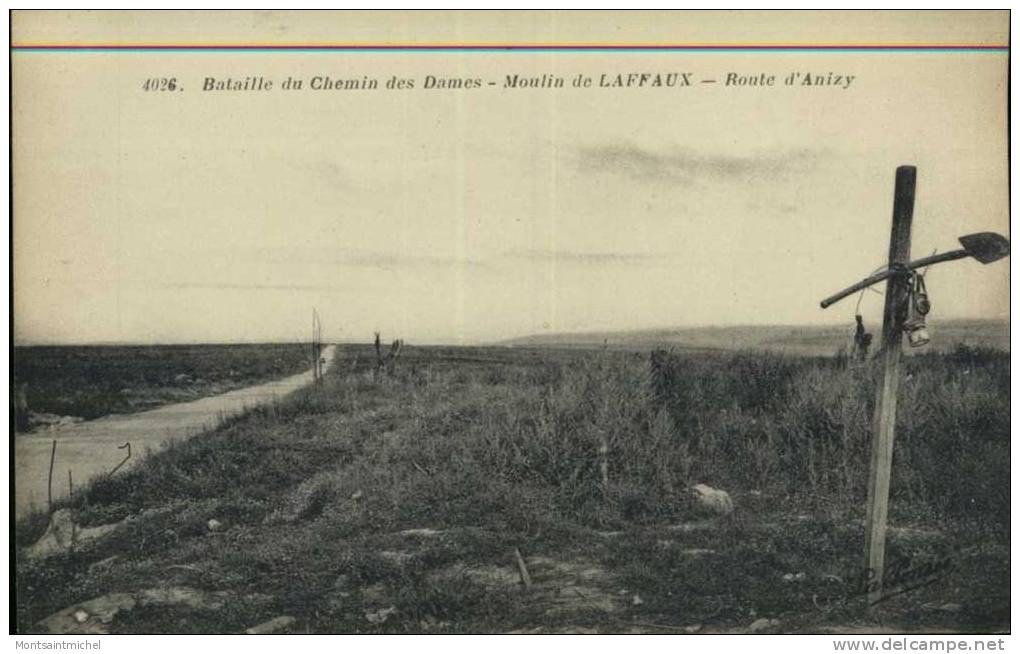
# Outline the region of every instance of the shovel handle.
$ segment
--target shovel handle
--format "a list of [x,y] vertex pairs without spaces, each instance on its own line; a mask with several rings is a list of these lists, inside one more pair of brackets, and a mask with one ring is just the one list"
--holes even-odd
[[[827,298],[821,302],[821,308],[826,308],[852,294],[874,284],[884,280],[894,273],[888,269],[870,276],[851,286]],[[964,248],[918,259],[911,262],[906,266],[908,270],[923,268],[936,263],[960,259],[970,255]]]
[[885,270],[868,277],[849,287],[825,299],[821,303],[821,308],[826,308],[850,295],[867,287],[884,280],[892,275],[892,271]]
[[911,262],[908,266],[911,270],[926,267],[933,264],[964,258],[971,255],[968,251],[963,249],[951,251],[922,258]]

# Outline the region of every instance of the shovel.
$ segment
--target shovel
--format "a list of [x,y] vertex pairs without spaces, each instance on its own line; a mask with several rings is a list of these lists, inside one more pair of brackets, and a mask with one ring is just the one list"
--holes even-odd
[[[971,257],[983,264],[987,264],[998,260],[1008,255],[1010,247],[1009,241],[1004,237],[998,234],[990,232],[982,232],[963,236],[958,239],[964,248],[922,258],[911,262],[905,267],[909,270],[913,270],[926,267],[933,264]],[[822,301],[820,306],[824,309],[852,294],[874,284],[884,280],[897,273],[888,269],[870,276]]]

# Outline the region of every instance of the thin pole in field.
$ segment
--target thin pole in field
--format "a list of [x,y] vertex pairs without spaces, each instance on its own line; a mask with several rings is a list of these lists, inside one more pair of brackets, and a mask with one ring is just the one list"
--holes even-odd
[[311,348],[313,360],[313,380],[318,382],[322,375],[322,371],[320,363],[321,353],[321,323],[317,311],[313,306],[312,313],[312,341]]
[[52,443],[51,456],[48,477],[48,491],[47,495],[48,501],[48,511],[52,511],[52,484],[53,470],[55,458],[55,453],[57,445],[56,439],[54,439]]

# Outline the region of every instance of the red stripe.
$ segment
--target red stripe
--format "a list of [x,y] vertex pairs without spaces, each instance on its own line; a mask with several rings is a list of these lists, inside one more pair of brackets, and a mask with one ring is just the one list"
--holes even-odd
[[61,44],[11,44],[11,50],[31,50],[35,49],[60,50],[234,50],[299,50],[308,49],[331,50],[449,50],[626,50],[630,49],[653,50],[823,50],[957,50],[961,49],[978,50],[1008,50],[1010,46],[1003,44],[860,44],[855,43],[837,44],[622,44],[436,44],[201,44]]

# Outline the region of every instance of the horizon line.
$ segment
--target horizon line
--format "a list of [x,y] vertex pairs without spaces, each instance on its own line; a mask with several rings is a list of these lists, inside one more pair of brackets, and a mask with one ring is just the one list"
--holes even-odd
[[[783,328],[840,329],[853,321],[844,323],[732,323],[726,324],[710,323],[627,328],[607,328],[584,331],[572,331],[528,332],[513,336],[481,339],[473,338],[459,341],[455,338],[429,338],[418,341],[411,339],[409,346],[475,346],[498,345],[519,339],[573,336],[587,336],[709,329]],[[223,340],[166,341],[120,340],[66,341],[18,341],[12,337],[10,347],[129,346],[179,346],[286,344],[308,344],[312,341],[290,338],[227,341]],[[928,321],[933,325],[964,322],[975,323],[1011,323],[1010,317],[949,317]],[[346,340],[325,338],[322,343],[329,345],[347,345],[372,344],[372,340]]]

